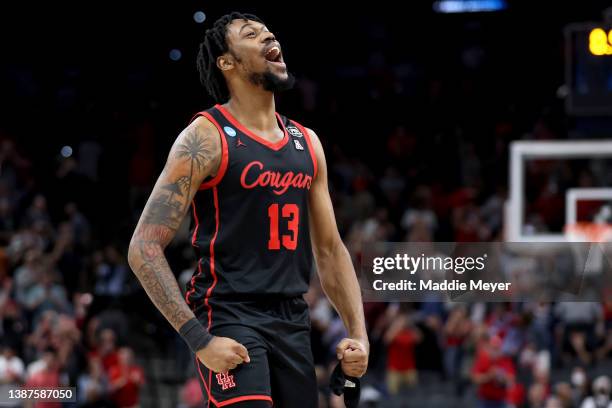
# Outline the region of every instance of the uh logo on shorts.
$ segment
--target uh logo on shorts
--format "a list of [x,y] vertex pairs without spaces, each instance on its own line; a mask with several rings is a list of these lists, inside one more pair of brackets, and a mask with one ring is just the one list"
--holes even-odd
[[221,387],[222,390],[226,390],[230,388],[234,388],[236,385],[234,381],[234,375],[227,373],[217,373],[215,377],[216,377],[218,383]]

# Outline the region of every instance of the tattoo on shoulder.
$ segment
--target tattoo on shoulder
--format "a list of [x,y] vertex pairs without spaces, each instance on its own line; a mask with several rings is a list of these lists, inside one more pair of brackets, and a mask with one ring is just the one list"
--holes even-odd
[[178,229],[185,213],[190,204],[190,199],[192,180],[196,173],[202,172],[215,159],[215,145],[213,139],[196,128],[191,128],[185,135],[175,148],[175,158],[189,162],[189,174],[181,175],[173,181],[162,186],[160,190],[151,199],[150,205],[143,216],[143,220],[146,224],[161,225],[174,230]]
[[192,174],[193,172],[194,165],[198,171],[202,171],[211,161],[213,157],[213,148],[212,141],[209,137],[205,137],[199,130],[194,130],[186,134],[184,141],[177,146],[176,155],[179,159],[189,160],[192,167]]

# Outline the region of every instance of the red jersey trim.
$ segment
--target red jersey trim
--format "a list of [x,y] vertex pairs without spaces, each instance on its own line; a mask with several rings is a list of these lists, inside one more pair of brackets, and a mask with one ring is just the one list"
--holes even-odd
[[[193,275],[190,282],[191,288],[186,292],[185,299],[187,304],[191,306],[190,297],[195,291],[195,280],[200,276],[202,272],[201,265],[201,259],[198,259],[198,273]],[[196,242],[197,233],[199,229],[199,220],[198,218],[194,200],[192,200],[192,206],[194,219],[196,224],[194,230],[192,237],[192,246],[197,247]]]
[[194,230],[192,237],[191,244],[192,242],[192,246],[197,247],[196,242],[197,235],[199,228],[199,221],[194,200],[192,200],[191,204],[192,206],[194,219],[196,224]]
[[200,185],[199,190],[207,189],[218,185],[221,181],[226,172],[229,160],[228,155],[228,148],[226,139],[223,134],[223,131],[219,123],[207,112],[203,111],[198,113],[194,118],[198,116],[203,116],[207,119],[214,124],[218,131],[221,142],[222,150],[221,162],[219,168],[215,177],[209,180],[204,182]]
[[313,179],[313,180],[317,178],[316,177],[318,172],[318,164],[315,152],[313,148],[309,133],[308,132],[302,125],[297,122],[293,120],[291,122],[301,131],[304,136],[306,140],[313,165],[314,170]]
[[191,295],[195,292],[195,281],[202,273],[201,264],[201,260],[198,260],[198,273],[193,275],[191,279],[190,285],[191,287],[187,292],[185,297],[187,305],[191,306],[191,302],[190,299]]
[[221,105],[217,104],[215,106],[227,120],[233,124],[237,128],[242,132],[252,139],[264,145],[273,150],[277,151],[287,144],[289,139],[287,130],[278,113],[275,114],[280,125],[283,130],[284,134],[283,138],[277,142],[273,143],[259,136],[252,132],[241,124],[232,114]]
[[211,388],[210,380],[212,372],[209,369],[209,380],[208,385],[202,373],[201,366],[202,365],[199,360],[196,354],[195,357],[195,362],[198,372],[199,375],[205,388],[206,392],[208,398],[207,407],[210,407],[210,403],[213,402],[214,405],[217,405],[217,402],[212,395],[210,390]]
[[218,191],[216,185],[213,189],[213,196],[215,212],[215,232],[210,242],[210,272],[213,278],[213,281],[211,285],[207,290],[204,302],[208,309],[208,326],[207,328],[209,331],[212,324],[212,307],[209,303],[209,299],[215,286],[216,286],[218,279],[215,270],[215,258],[214,245],[218,234],[220,221],[219,212]]
[[[211,390],[212,388],[211,384],[212,372],[211,370],[207,370],[209,371],[208,386],[207,390]],[[208,408],[210,407],[211,400],[215,402],[212,403],[216,405],[216,399],[215,401],[213,397],[211,392],[208,392],[209,397],[208,404]]]
[[216,407],[222,407],[240,402],[244,401],[253,400],[262,400],[269,401],[273,405],[273,401],[271,397],[267,395],[245,395],[247,396],[242,396],[229,399],[218,403]]

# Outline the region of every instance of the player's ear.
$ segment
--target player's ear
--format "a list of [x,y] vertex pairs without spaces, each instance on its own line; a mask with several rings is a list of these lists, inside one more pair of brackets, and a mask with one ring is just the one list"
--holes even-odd
[[217,67],[222,71],[228,71],[234,68],[234,59],[232,55],[228,53],[222,55],[217,58],[216,63]]

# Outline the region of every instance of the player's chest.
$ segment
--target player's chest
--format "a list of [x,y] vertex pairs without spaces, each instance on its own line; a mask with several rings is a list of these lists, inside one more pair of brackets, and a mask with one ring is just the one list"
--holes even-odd
[[313,181],[314,171],[311,159],[305,141],[290,136],[286,144],[277,150],[258,144],[255,140],[238,138],[233,146],[228,146],[228,169],[225,177],[231,184],[232,190],[248,192],[253,191],[269,191],[276,195],[282,195],[301,191],[305,192],[310,189]]

